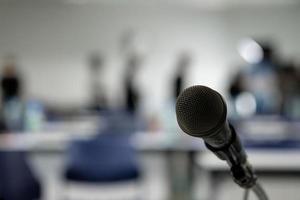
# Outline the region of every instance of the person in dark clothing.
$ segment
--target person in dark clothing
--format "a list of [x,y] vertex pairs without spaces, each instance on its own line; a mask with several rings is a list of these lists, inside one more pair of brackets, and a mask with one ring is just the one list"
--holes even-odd
[[232,82],[229,88],[229,93],[232,98],[236,98],[239,94],[243,92],[244,89],[243,84],[243,77],[242,73],[238,73]]
[[[253,114],[262,114],[262,115],[278,113],[279,107],[279,103],[280,95],[279,91],[278,74],[278,64],[276,60],[275,61],[276,56],[274,56],[275,52],[272,45],[265,43],[261,43],[260,46],[261,47],[263,56],[262,56],[261,60],[255,63],[250,63],[239,71],[236,75],[232,80],[228,89],[230,95],[235,105],[239,96],[246,93],[251,94],[255,100],[256,107]],[[239,115],[241,113],[236,113]]]
[[16,69],[14,65],[6,65],[4,69],[2,78],[1,83],[2,99],[2,103],[16,97],[18,98],[20,95],[20,81],[18,76],[16,72]]
[[134,85],[134,78],[136,74],[136,71],[140,64],[141,60],[141,58],[136,55],[132,55],[128,57],[128,58],[126,66],[125,83],[125,93],[126,109],[130,112],[134,113],[137,109],[139,98],[138,92]]
[[2,105],[2,109],[1,111],[3,123],[6,131],[19,131],[22,129],[23,125],[23,106],[21,98],[21,82],[15,66],[15,65],[10,63],[5,66],[3,70],[1,81]]
[[103,84],[103,80],[98,76],[102,73],[103,73],[104,65],[104,59],[102,55],[100,53],[96,52],[92,52],[92,53],[89,57],[88,61],[89,63],[90,77],[91,83],[90,81],[91,93],[91,109],[97,111],[105,110],[107,107],[107,100],[105,94],[105,88]]
[[191,58],[189,54],[185,52],[184,52],[180,54],[177,62],[175,68],[176,72],[175,77],[173,81],[174,86],[173,89],[173,97],[176,99],[179,95],[182,90],[183,90],[184,80],[185,75],[188,67],[190,66],[191,62]]
[[295,65],[294,63],[290,62],[291,63],[286,63],[279,69],[278,73],[281,98],[281,101],[280,114],[286,117],[294,119],[299,119],[300,117],[300,90],[299,92],[300,84],[300,74],[298,69]]

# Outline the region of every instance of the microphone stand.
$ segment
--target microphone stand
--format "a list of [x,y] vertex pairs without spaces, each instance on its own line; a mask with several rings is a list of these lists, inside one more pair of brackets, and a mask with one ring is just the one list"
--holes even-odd
[[238,166],[232,166],[231,169],[231,173],[235,182],[241,187],[245,189],[244,200],[247,200],[249,195],[249,190],[252,190],[255,194],[259,200],[267,200],[269,199],[266,193],[262,187],[257,180],[257,178],[250,165],[246,162],[245,164],[242,164]]
[[247,200],[248,198],[250,188],[254,192],[259,200],[269,200],[262,186],[258,183],[257,178],[250,164],[248,163],[246,154],[242,147],[241,143],[238,137],[234,128],[230,125],[232,136],[230,141],[224,146],[220,148],[216,148],[209,145],[209,144],[205,143],[208,149],[209,149],[222,160],[226,160],[230,168],[231,174],[234,180],[238,185],[246,190],[245,192],[244,199]]
[[[264,190],[259,183],[257,183],[251,188],[258,198],[258,199],[263,200],[268,200],[268,198]],[[244,198],[242,199],[247,200],[248,200],[249,194],[249,190],[251,189],[245,189]]]

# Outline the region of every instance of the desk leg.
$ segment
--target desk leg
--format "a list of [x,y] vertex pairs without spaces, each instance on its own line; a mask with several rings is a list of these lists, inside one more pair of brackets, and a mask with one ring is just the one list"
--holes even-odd
[[194,151],[189,151],[187,157],[188,155],[187,170],[187,176],[188,192],[187,190],[188,199],[192,200],[193,198],[193,192],[195,180],[195,156],[196,152]]
[[209,177],[210,184],[209,185],[209,190],[207,200],[218,200],[219,195],[219,191],[221,183],[222,183],[222,179],[221,174],[217,172],[211,171]]
[[186,153],[172,151],[168,151],[167,153],[166,151],[167,171],[169,172],[170,188],[169,190],[170,192],[169,200],[181,200],[183,199],[188,200],[192,200],[193,198],[193,192],[194,180],[195,172],[194,174],[195,166],[194,168],[195,158],[195,153],[194,151],[190,151]]
[[34,152],[30,154],[30,158],[31,166],[34,170],[36,172],[36,176],[38,177],[42,184],[43,191],[42,192],[42,200],[57,200],[61,198],[60,196],[62,192],[62,184],[61,177],[63,168],[64,160],[65,160],[63,155],[55,153],[34,153]]

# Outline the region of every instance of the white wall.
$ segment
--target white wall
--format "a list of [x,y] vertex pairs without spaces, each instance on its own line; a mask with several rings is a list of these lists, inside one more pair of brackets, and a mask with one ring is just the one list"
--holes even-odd
[[0,3],[0,56],[10,52],[16,53],[25,76],[28,95],[63,104],[83,104],[88,101],[89,93],[88,89],[89,79],[86,63],[86,54],[95,49],[100,49],[106,57],[106,64],[108,68],[105,75],[107,81],[108,92],[113,104],[121,89],[122,56],[118,48],[120,37],[126,30],[135,29],[145,42],[147,49],[147,54],[137,81],[147,97],[146,105],[160,105],[168,96],[170,90],[168,83],[176,55],[182,50],[190,50],[195,58],[192,70],[190,71],[187,85],[198,83],[208,85],[224,93],[230,75],[236,68],[237,64],[241,61],[237,54],[235,47],[239,39],[245,36],[271,36],[276,42],[285,56],[297,58],[300,53],[299,40],[298,34],[300,30],[300,8],[293,6],[264,8],[232,8],[225,10],[205,10],[191,6],[143,5],[104,3],[81,5],[74,5],[48,1],[42,1],[42,3]]

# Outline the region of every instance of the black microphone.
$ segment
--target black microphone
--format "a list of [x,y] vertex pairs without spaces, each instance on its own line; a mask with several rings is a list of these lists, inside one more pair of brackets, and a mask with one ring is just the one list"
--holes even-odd
[[205,86],[197,85],[198,86],[193,86],[186,89],[181,93],[177,99],[176,106],[176,115],[178,124],[183,131],[189,135],[203,139],[207,148],[216,154],[221,160],[226,160],[230,167],[233,178],[235,182],[244,188],[250,188],[254,186],[256,182],[256,177],[251,167],[248,163],[246,154],[234,129],[227,120],[227,106],[222,96],[217,92]]

